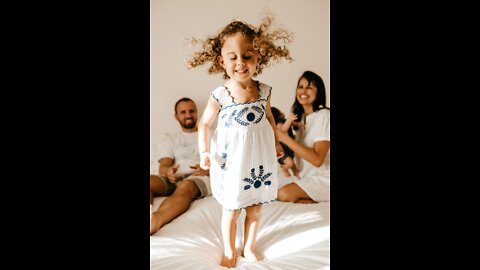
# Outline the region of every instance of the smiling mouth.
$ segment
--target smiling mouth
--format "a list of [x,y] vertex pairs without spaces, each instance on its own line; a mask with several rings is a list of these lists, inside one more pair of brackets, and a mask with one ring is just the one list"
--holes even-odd
[[242,74],[246,74],[248,70],[249,69],[244,69],[246,70],[236,70],[236,72]]

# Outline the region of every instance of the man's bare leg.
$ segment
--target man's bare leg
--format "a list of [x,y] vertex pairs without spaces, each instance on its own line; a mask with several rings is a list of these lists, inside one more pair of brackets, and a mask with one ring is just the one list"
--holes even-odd
[[236,267],[236,250],[235,246],[236,226],[237,220],[241,210],[234,210],[230,211],[224,209],[222,215],[221,227],[224,246],[224,254],[220,263],[220,266],[229,267]]
[[261,209],[261,205],[257,205],[246,208],[245,230],[244,241],[244,248],[242,254],[247,260],[252,261],[259,261],[265,259],[256,253],[254,249],[254,245],[256,241],[256,234],[258,230],[259,226],[260,217]]
[[153,200],[154,194],[157,196],[163,196],[167,191],[167,187],[163,181],[159,176],[155,175],[150,175],[150,204],[153,204]]
[[162,227],[169,222],[175,218],[179,216],[188,210],[193,200],[199,195],[200,191],[194,182],[187,179],[182,181],[177,187],[172,195],[165,199],[156,212],[153,213],[151,221],[151,228],[150,235],[151,235],[158,231]]

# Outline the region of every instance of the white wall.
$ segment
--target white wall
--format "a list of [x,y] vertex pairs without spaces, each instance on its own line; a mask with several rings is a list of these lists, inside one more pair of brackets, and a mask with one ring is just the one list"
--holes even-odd
[[171,132],[181,130],[173,115],[175,102],[182,97],[192,98],[197,104],[200,118],[211,91],[224,82],[221,74],[211,75],[207,74],[208,64],[188,71],[185,67],[184,60],[195,51],[184,44],[184,38],[191,37],[204,38],[215,35],[233,19],[240,19],[257,27],[261,21],[263,13],[268,10],[275,16],[273,27],[280,26],[294,34],[294,39],[289,48],[295,61],[291,63],[283,61],[263,70],[263,73],[255,78],[273,87],[271,104],[288,114],[294,101],[294,93],[298,77],[306,70],[314,71],[324,79],[327,91],[327,106],[330,102],[330,5],[329,0],[234,0],[151,0],[151,30],[150,117],[150,135],[152,141],[164,132]]

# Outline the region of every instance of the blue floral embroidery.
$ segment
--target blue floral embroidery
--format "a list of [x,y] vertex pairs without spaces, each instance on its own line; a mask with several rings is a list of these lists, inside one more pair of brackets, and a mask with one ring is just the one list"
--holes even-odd
[[[254,105],[251,107],[245,107],[239,111],[235,110],[230,114],[229,115],[228,119],[226,119],[226,118],[228,114],[226,113],[224,114],[220,117],[223,122],[224,120],[224,126],[227,127],[231,127],[233,123],[231,122],[234,120],[239,124],[243,126],[247,126],[251,124],[252,123],[256,124],[260,122],[262,120],[265,113],[265,108],[262,103],[261,107]],[[252,111],[248,110],[253,110],[253,113]]]
[[257,188],[261,187],[262,183],[267,186],[271,184],[271,180],[265,181],[272,173],[270,172],[264,175],[263,174],[264,172],[262,164],[259,167],[259,172],[258,177],[255,173],[255,168],[251,168],[251,178],[244,178],[243,181],[248,183],[250,183],[245,186],[244,185],[244,190],[246,190],[250,189],[252,185],[256,188]]
[[227,156],[227,150],[229,142],[228,144],[228,142],[224,145],[224,149],[222,153],[221,152],[221,156],[224,161],[224,163],[220,166],[222,170],[225,168]]
[[237,110],[234,110],[230,115],[228,119],[225,123],[225,127],[228,127],[232,126],[232,120],[235,115]]

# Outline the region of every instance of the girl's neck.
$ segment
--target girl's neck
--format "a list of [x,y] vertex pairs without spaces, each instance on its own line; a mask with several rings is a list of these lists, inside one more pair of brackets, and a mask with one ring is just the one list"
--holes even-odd
[[259,97],[259,86],[258,81],[251,80],[251,82],[247,83],[243,83],[232,80],[228,80],[225,84],[226,89],[234,102],[239,103],[243,103],[257,100]]
[[258,81],[256,81],[252,79],[250,81],[246,82],[240,82],[230,79],[225,84],[226,87],[231,90],[236,91],[246,90],[247,91],[253,90],[257,90],[258,86]]

